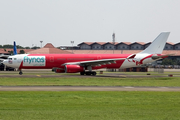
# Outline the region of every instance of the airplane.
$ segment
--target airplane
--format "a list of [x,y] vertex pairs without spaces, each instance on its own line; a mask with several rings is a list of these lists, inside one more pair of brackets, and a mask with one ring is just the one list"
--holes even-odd
[[[7,58],[11,55],[7,54],[1,54],[0,57],[0,61],[2,62],[7,59],[9,59]],[[13,51],[13,55],[17,55],[17,53],[16,42],[14,41]]]
[[3,65],[4,64],[11,67],[16,68],[20,71],[19,74],[21,75],[23,74],[22,69],[53,69],[57,73],[76,73],[80,72],[80,75],[96,75],[96,72],[92,70],[94,70],[103,68],[116,69],[135,67],[145,64],[154,62],[154,61],[168,57],[170,55],[162,55],[162,53],[170,32],[161,32],[155,39],[147,48],[139,53],[135,54],[22,54],[10,56],[9,55],[8,59],[3,61]]

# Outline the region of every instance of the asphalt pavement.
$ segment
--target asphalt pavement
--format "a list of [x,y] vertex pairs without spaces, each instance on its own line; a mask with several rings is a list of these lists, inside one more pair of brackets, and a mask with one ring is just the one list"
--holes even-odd
[[139,87],[123,86],[116,87],[108,86],[0,86],[0,91],[180,91],[180,87]]

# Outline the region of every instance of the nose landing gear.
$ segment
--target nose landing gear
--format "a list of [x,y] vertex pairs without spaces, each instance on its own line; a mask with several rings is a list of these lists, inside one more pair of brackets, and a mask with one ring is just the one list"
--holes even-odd
[[19,75],[22,75],[23,74],[22,70],[20,70]]

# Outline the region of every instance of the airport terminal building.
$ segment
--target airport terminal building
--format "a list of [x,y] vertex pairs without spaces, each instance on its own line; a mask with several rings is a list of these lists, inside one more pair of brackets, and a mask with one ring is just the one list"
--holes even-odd
[[[135,43],[127,42],[119,42],[121,43],[116,42],[112,43],[114,42],[83,42],[79,44],[78,45],[79,49],[82,50],[114,50],[112,49],[117,50],[143,50],[148,47],[151,43],[151,42],[146,43],[142,42],[133,42]],[[180,43],[176,43],[176,44],[170,42],[166,42],[166,44],[164,50],[180,50]]]

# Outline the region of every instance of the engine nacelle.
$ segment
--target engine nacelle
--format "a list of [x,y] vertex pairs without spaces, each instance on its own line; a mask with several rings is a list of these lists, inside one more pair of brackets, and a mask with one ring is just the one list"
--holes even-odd
[[77,65],[65,65],[65,72],[68,73],[72,73],[83,72],[85,70],[84,67]]

